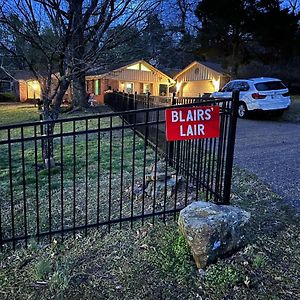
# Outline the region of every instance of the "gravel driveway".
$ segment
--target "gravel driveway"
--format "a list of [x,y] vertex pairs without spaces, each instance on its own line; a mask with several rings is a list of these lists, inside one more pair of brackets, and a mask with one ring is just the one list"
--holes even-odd
[[274,191],[282,196],[300,212],[300,125],[291,123],[268,121],[270,120],[244,120],[238,119],[236,147],[235,150],[235,162],[238,166],[254,173],[265,182],[271,185]]

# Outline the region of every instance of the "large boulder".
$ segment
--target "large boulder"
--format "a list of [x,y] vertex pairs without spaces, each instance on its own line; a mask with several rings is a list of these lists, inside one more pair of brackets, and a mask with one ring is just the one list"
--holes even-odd
[[209,264],[217,260],[217,258],[230,254],[244,245],[246,240],[245,235],[245,228],[250,218],[250,213],[247,212],[237,207],[226,205],[218,205],[208,202],[197,201],[191,204],[182,210],[181,210],[179,218],[179,227],[191,249],[196,264],[199,269],[203,269]]

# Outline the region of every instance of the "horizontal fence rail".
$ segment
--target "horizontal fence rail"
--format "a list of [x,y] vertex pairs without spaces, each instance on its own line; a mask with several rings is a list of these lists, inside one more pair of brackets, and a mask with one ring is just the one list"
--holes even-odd
[[[49,242],[54,239],[64,239],[70,236],[85,235],[92,230],[108,232],[114,228],[132,227],[136,224],[154,223],[156,218],[163,221],[176,218],[177,213],[195,199],[209,200],[218,203],[225,203],[229,202],[236,119],[233,99],[225,100],[189,101],[175,107],[186,107],[210,105],[218,105],[220,109],[220,120],[221,134],[220,138],[173,142],[167,142],[165,138],[165,109],[174,102],[174,97],[169,99],[171,103],[158,104],[149,97],[138,97],[116,93],[106,94],[106,103],[113,108],[116,112],[80,117],[74,117],[52,121],[31,122],[20,124],[0,127],[0,242],[1,250],[15,248],[19,245],[27,246],[32,238],[40,242]],[[50,125],[54,130],[47,130]],[[238,94],[234,97],[238,100]]]

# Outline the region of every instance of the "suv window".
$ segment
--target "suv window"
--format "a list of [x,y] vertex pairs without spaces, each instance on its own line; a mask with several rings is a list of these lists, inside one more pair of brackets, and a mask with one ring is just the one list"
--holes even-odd
[[271,81],[267,82],[263,82],[254,84],[256,89],[259,91],[263,91],[276,90],[286,89],[286,86],[280,81]]
[[247,82],[243,81],[237,81],[239,82],[235,82],[234,85],[234,90],[237,90],[242,92],[244,91],[248,91],[250,88],[249,84]]
[[234,83],[232,82],[230,82],[222,88],[221,92],[232,92],[233,91]]

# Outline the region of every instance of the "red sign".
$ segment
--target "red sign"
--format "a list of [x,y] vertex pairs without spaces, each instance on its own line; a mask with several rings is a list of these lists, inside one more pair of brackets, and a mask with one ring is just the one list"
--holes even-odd
[[204,106],[200,107],[165,109],[166,125],[166,135],[167,141],[186,140],[206,138],[215,138],[220,136],[219,117],[219,106]]

